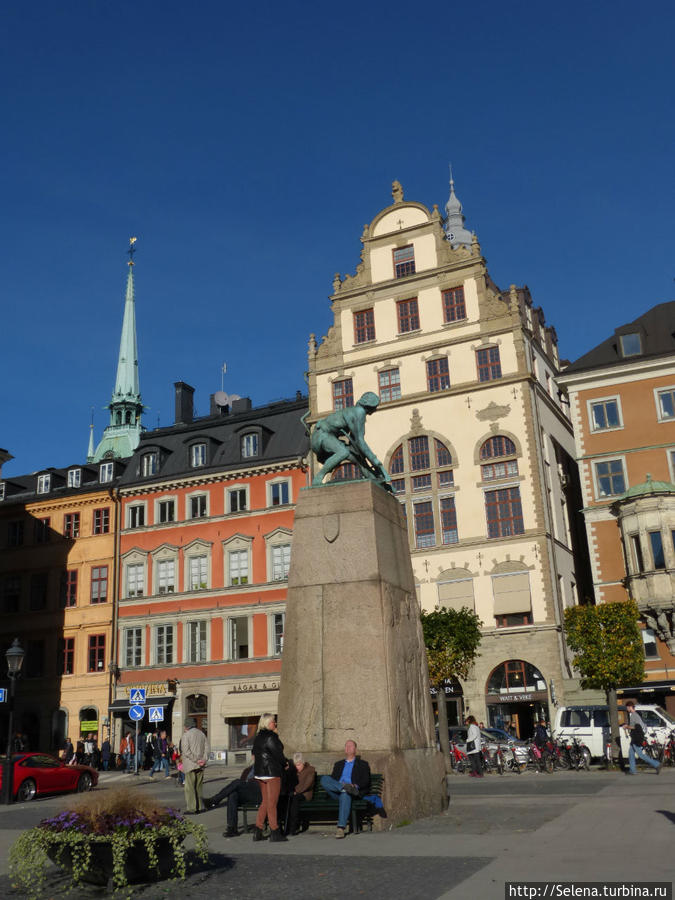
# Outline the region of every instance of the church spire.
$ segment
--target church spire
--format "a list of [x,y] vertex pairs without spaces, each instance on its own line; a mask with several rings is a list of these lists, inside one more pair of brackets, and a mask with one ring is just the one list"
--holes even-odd
[[128,271],[124,312],[115,384],[109,408],[110,414],[110,421],[94,454],[95,463],[104,458],[125,458],[132,455],[139,441],[143,428],[141,424],[142,406],[139,383],[137,341],[136,332],[134,279],[133,272],[136,237],[130,238]]
[[454,187],[454,181],[452,171],[452,167],[450,164],[450,195],[445,207],[446,219],[444,226],[446,237],[454,249],[461,245],[470,249],[472,241],[472,233],[464,227],[465,217],[463,214],[461,203],[455,194]]

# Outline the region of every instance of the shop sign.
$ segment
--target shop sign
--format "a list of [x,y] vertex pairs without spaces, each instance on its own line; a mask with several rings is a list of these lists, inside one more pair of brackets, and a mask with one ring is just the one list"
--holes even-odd
[[546,691],[536,691],[528,693],[520,693],[490,694],[486,695],[486,701],[493,704],[500,703],[526,702],[543,701],[548,700],[548,695]]
[[241,683],[233,684],[228,692],[229,694],[250,693],[254,692],[275,691],[279,690],[279,681],[267,681],[265,682]]
[[80,732],[90,732],[98,731],[99,724],[97,720],[91,721],[80,721]]
[[124,690],[127,697],[130,698],[132,693],[140,689],[145,691],[146,697],[157,696],[164,696],[170,693],[174,693],[173,687],[175,682],[164,682],[148,683],[126,686]]

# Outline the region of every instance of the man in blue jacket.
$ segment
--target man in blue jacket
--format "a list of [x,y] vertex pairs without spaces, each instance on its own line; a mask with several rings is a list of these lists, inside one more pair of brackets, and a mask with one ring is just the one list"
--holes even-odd
[[347,740],[345,744],[345,759],[335,763],[331,776],[325,775],[321,777],[321,785],[332,798],[338,800],[339,810],[336,834],[336,838],[340,839],[345,837],[345,829],[348,822],[351,809],[352,797],[358,797],[370,792],[371,775],[369,764],[356,755],[357,746],[355,741]]

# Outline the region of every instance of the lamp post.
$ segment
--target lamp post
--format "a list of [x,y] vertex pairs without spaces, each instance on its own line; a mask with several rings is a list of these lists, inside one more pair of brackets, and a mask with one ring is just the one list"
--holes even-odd
[[5,655],[7,663],[8,675],[10,682],[8,702],[8,726],[6,756],[2,782],[2,793],[0,799],[1,804],[11,804],[13,800],[13,775],[12,754],[13,722],[15,687],[15,683],[20,673],[25,654],[24,650],[20,645],[17,637],[15,638],[11,647],[7,650]]

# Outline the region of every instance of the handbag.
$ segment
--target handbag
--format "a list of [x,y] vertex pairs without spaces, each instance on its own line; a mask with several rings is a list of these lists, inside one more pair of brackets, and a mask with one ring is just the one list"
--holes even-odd
[[472,740],[471,741],[467,741],[466,748],[468,753],[475,751],[475,742],[476,741]]

